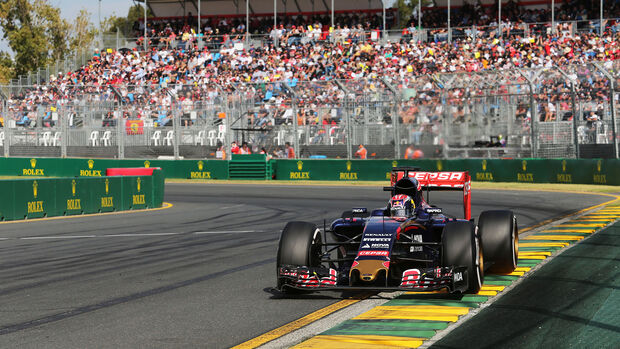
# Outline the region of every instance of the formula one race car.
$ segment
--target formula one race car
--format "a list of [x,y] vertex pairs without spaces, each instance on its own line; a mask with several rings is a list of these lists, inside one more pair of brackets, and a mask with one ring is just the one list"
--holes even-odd
[[[470,177],[468,172],[423,172],[411,167],[397,167],[392,169],[391,186],[383,189],[391,192],[391,199],[386,207],[369,211],[365,208],[355,208],[345,212],[321,233],[315,224],[306,222],[289,222],[282,231],[277,256],[277,288],[283,292],[330,290],[368,289],[380,291],[427,291],[447,288],[451,292],[476,293],[481,289],[485,270],[508,274],[516,268],[518,256],[518,230],[515,216],[511,211],[497,210],[483,212],[479,217],[477,226],[471,218],[471,200]],[[442,209],[428,204],[428,192],[434,190],[463,190],[465,219],[452,218],[442,213]],[[423,190],[427,190],[427,201],[422,194]]]

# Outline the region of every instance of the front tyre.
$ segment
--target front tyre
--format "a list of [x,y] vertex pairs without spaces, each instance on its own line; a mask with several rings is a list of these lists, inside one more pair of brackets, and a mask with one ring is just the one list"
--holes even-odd
[[311,267],[319,267],[321,264],[321,234],[315,224],[305,222],[296,221],[287,223],[283,230],[280,238],[277,256],[277,285],[278,289],[283,290],[284,279],[280,278],[278,272],[280,267],[285,265],[298,267],[302,266]]
[[518,260],[518,236],[519,236],[516,218],[512,211],[503,210],[482,211],[478,221],[478,225],[481,242],[484,252],[484,257],[490,266],[489,271],[491,272],[504,274],[513,272],[516,269]]
[[476,226],[470,222],[457,221],[459,222],[451,222],[447,223],[442,232],[442,266],[447,267],[467,266],[467,273],[468,287],[465,293],[477,293],[480,289],[482,285],[484,276],[483,268],[484,264],[481,248],[476,235]]

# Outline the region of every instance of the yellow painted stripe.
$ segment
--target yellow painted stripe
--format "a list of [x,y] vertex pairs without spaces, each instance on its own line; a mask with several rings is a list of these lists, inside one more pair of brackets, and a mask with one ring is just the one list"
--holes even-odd
[[600,221],[607,223],[607,224],[614,221],[616,219],[600,218],[590,218],[586,219],[577,219],[572,222],[602,222]]
[[468,313],[470,308],[466,307],[439,306],[427,305],[420,305],[418,306],[379,306],[354,318],[357,320],[383,319],[410,319],[423,320],[446,321],[454,322],[457,321],[459,316]]
[[505,287],[506,286],[492,285],[482,285],[481,290],[482,291],[502,291]]
[[[529,236],[521,239],[524,240],[559,240],[576,241],[580,240],[584,238],[583,236],[563,235],[547,235],[543,236]],[[520,258],[522,254],[521,252],[519,252],[519,256]],[[523,252],[523,253],[527,253],[528,252]]]
[[391,336],[363,335],[318,335],[292,348],[300,349],[327,348],[350,349],[355,349],[400,348],[416,348],[423,344],[424,338],[401,337]]
[[518,267],[514,269],[516,270],[514,271],[519,272],[527,272],[531,270],[531,267]]
[[521,256],[521,252],[519,255],[520,260],[521,259],[527,259],[542,260],[546,259],[546,256],[533,256],[535,255],[527,256]]
[[562,224],[557,227],[603,227],[607,224],[603,223],[588,223],[586,224]]
[[252,339],[233,347],[233,349],[250,348],[255,348],[263,344],[278,338],[300,328],[305,326],[339,310],[358,302],[363,299],[367,298],[371,295],[369,294],[356,299],[345,299],[324,308],[318,310],[301,318]]
[[613,214],[607,214],[605,215],[587,215],[580,217],[583,219],[615,219],[617,215]]
[[[591,206],[578,211],[560,217],[548,219],[546,220],[520,230],[520,234],[528,231],[545,225],[557,220],[567,217],[580,214],[588,211],[614,203],[620,201],[620,196],[611,194],[601,193],[586,193],[592,195],[596,195],[612,197],[613,199],[602,203],[597,205]],[[565,193],[576,193],[587,194],[583,192],[570,191],[565,191]]]
[[500,274],[500,275],[517,276],[523,276],[524,274],[524,272],[517,271],[513,271],[513,272],[506,274]]
[[563,242],[538,242],[534,243],[530,242],[519,242],[519,247],[564,247],[569,245],[569,243]]
[[519,251],[518,256],[519,258],[523,258],[523,256],[549,256],[553,253],[549,251]]
[[480,290],[477,294],[477,295],[486,296],[493,296],[497,295],[498,292],[496,291],[486,291]]
[[8,224],[29,223],[45,221],[54,220],[70,219],[110,215],[128,214],[141,212],[156,211],[167,209],[173,207],[173,203],[163,202],[162,207],[156,208],[141,209],[121,211],[107,212],[97,213],[78,215],[60,216],[40,218],[30,218],[26,220],[22,220],[4,221],[0,222],[0,224]]
[[592,233],[596,231],[595,229],[573,229],[569,230],[553,229],[548,229],[550,230],[546,230],[542,231],[545,233],[550,232],[559,233],[557,232],[572,233]]

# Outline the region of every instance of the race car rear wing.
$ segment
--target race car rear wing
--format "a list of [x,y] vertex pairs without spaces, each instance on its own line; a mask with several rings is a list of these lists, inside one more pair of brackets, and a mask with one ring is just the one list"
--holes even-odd
[[436,191],[440,190],[459,191],[463,190],[463,195],[464,215],[467,220],[471,219],[471,179],[468,171],[462,172],[442,171],[444,172],[432,172],[420,171],[420,168],[414,167],[394,167],[392,170],[390,187],[383,187],[387,191],[392,191],[397,181],[405,177],[409,177],[417,179],[420,185],[419,190]]

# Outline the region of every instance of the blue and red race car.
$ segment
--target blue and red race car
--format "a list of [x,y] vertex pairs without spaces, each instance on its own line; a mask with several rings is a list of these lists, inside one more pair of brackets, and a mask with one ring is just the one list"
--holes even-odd
[[[471,196],[470,177],[468,172],[426,172],[410,167],[397,167],[392,170],[391,186],[383,189],[391,192],[391,199],[386,207],[369,211],[365,208],[355,208],[345,212],[321,233],[316,224],[305,222],[289,222],[282,231],[277,258],[277,288],[284,292],[330,290],[368,289],[382,291],[427,291],[447,288],[450,292],[476,293],[480,290],[486,269],[501,273],[510,273],[516,268],[518,256],[518,229],[515,215],[510,211],[498,210],[486,211],[481,214],[476,225],[471,218]],[[427,203],[422,193],[435,190],[457,190],[463,192],[464,220],[443,215],[442,209]]]

